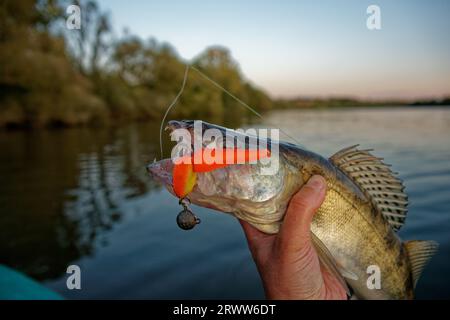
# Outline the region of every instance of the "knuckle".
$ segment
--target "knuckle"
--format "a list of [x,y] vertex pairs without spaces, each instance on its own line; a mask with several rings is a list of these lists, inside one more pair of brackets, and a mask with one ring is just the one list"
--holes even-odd
[[308,185],[304,185],[298,193],[293,196],[291,200],[289,205],[289,209],[304,212],[310,212],[318,209],[323,201],[324,200],[319,200],[320,196],[316,189]]

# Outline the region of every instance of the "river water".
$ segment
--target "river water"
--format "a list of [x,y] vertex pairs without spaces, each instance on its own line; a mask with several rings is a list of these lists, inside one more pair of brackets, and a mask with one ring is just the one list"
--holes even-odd
[[[92,129],[86,128],[55,130],[0,132],[0,262],[24,272],[68,298],[209,298],[264,298],[259,276],[247,248],[244,236],[237,221],[230,216],[194,206],[194,211],[203,222],[191,232],[179,230],[174,219],[180,210],[179,202],[146,175],[145,165],[159,155],[159,122],[114,128]],[[385,158],[404,181],[410,201],[408,217],[399,235],[404,239],[433,239],[440,243],[440,250],[425,270],[416,290],[417,298],[450,298],[450,108],[385,108],[277,111],[266,115],[260,126],[278,125],[307,148],[326,156],[352,144],[375,149],[375,154]],[[72,264],[80,265],[82,290],[68,290],[66,286],[66,268]],[[165,141],[165,153],[169,155],[170,145]],[[240,128],[240,123],[228,124]]]

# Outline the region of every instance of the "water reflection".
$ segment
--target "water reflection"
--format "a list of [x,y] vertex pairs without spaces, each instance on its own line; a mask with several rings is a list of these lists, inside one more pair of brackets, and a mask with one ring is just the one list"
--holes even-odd
[[158,187],[146,177],[143,166],[154,154],[155,143],[142,142],[138,136],[155,137],[154,126],[140,127],[140,134],[136,125],[125,128],[100,130],[76,129],[57,131],[27,132],[13,132],[1,133],[0,140],[3,149],[0,157],[1,189],[0,257],[3,263],[23,271],[37,279],[46,279],[60,276],[66,269],[67,265],[85,255],[94,254],[94,240],[121,219],[124,213],[117,206],[126,199],[141,195]]
[[[84,128],[62,130],[23,132],[0,132],[0,143],[2,150],[0,157],[0,171],[2,179],[0,186],[0,205],[2,213],[0,217],[0,262],[24,272],[36,279],[43,280],[59,277],[64,274],[68,265],[84,256],[89,256],[95,253],[96,245],[105,246],[108,241],[108,231],[127,214],[121,206],[129,200],[162,187],[149,179],[144,169],[146,164],[160,157],[159,136],[160,122],[150,123],[109,128],[93,129]],[[169,156],[172,142],[164,135],[164,155]],[[240,121],[228,117],[225,122],[229,125],[232,120],[237,127]]]

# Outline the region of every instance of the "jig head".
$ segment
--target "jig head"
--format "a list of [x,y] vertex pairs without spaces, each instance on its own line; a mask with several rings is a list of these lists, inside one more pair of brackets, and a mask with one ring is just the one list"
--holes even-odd
[[202,221],[187,207],[190,203],[189,199],[186,197],[181,199],[180,198],[179,204],[183,206],[183,210],[177,215],[177,223],[180,228],[184,230],[188,230],[193,229],[196,225],[200,223]]

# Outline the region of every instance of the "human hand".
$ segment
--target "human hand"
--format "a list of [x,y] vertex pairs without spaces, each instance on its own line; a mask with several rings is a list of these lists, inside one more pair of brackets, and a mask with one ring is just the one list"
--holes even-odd
[[347,299],[346,291],[334,276],[321,267],[316,251],[312,244],[310,227],[313,216],[324,200],[326,193],[326,183],[323,177],[317,175],[310,178],[306,185],[296,194],[292,198],[287,209],[283,223],[278,234],[272,235],[265,234],[244,221],[240,220],[248,242],[249,247],[263,282],[267,299],[304,299],[319,300],[332,299]]

